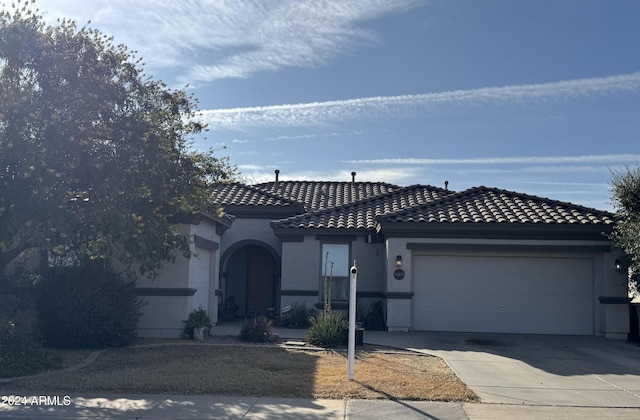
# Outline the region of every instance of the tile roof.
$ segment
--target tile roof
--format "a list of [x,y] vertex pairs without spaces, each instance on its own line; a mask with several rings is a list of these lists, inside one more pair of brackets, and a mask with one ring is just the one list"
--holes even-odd
[[472,188],[458,193],[440,188],[426,185],[416,185],[404,187],[386,183],[353,182],[281,181],[249,185],[239,183],[221,184],[215,190],[218,204],[231,210],[244,209],[287,209],[288,214],[280,213],[271,224],[274,229],[376,229],[379,225],[397,222],[408,223],[468,223],[562,225],[614,225],[614,214],[565,202],[484,186]]
[[341,206],[322,210],[318,210],[281,220],[272,222],[272,227],[282,229],[295,228],[312,229],[375,229],[377,216],[394,213],[409,207],[430,203],[453,193],[437,187],[420,185],[406,187],[399,187],[389,192]]
[[299,206],[298,202],[291,200],[279,195],[275,195],[257,187],[240,183],[217,184],[214,189],[215,201],[218,205],[223,206],[275,206],[279,207],[292,206]]
[[528,224],[563,224],[586,225],[612,225],[615,217],[610,213],[573,204],[500,189],[483,187],[475,187],[449,196],[440,200],[417,206],[402,211],[380,216],[377,221],[384,222],[445,223],[479,223]]
[[312,181],[280,181],[257,184],[254,187],[272,195],[303,204],[306,211],[327,209],[341,206],[373,197],[382,195],[400,188],[399,186],[387,183],[379,182],[334,182]]

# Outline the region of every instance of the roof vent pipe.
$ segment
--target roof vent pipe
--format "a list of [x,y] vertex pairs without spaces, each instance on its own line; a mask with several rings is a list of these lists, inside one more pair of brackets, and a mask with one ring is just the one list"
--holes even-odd
[[280,173],[279,169],[277,169],[273,172],[275,172],[275,184],[277,185],[279,181],[279,173]]
[[352,183],[355,183],[355,179],[356,173],[354,170],[353,172],[351,172],[352,179]]
[[445,187],[445,190],[448,191],[448,187],[449,181],[447,180],[446,179],[444,183]]

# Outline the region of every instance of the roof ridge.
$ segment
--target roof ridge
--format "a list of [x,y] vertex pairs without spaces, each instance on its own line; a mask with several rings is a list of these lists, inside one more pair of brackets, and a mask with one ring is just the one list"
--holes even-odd
[[290,199],[281,195],[278,195],[265,190],[256,186],[247,184],[243,184],[244,186],[253,191],[259,193],[266,195],[272,198],[286,202],[292,205],[304,205],[304,203],[301,203],[295,200]]
[[[399,185],[390,183],[382,181],[326,181],[320,180],[316,181],[302,180],[292,180],[288,181],[278,180],[277,184],[292,183],[322,184],[372,184],[385,185],[399,188],[403,188]],[[269,185],[276,184],[276,181],[268,181],[255,184],[256,186],[265,185]]]
[[578,210],[590,212],[597,215],[604,216],[614,216],[609,212],[572,203],[525,193],[493,187],[487,187],[482,185],[480,186],[472,187],[437,199],[431,202],[419,204],[406,209],[391,213],[382,215],[376,217],[379,222],[389,218],[402,216],[416,210],[426,210],[427,208],[454,202],[462,198],[470,197],[474,194],[485,192],[490,192],[502,194],[543,202],[549,204],[553,204]]
[[[336,211],[343,211],[349,208],[366,204],[373,201],[383,200],[393,195],[397,195],[404,191],[407,191],[411,189],[420,189],[418,188],[438,190],[444,192],[454,193],[453,191],[444,189],[444,188],[421,184],[415,184],[403,187],[400,187],[396,190],[389,191],[389,192],[370,197],[338,206],[322,209],[311,210],[299,215],[292,216],[275,221],[273,223],[278,223],[286,221],[290,221],[307,217],[315,216],[319,214],[328,213]],[[412,209],[418,206],[428,204],[428,203],[411,206]],[[438,201],[442,199],[437,199],[433,201]],[[397,212],[392,214],[397,214]]]
[[[296,201],[291,200],[283,196],[273,194],[269,192],[264,190],[242,182],[234,181],[235,182],[222,183],[214,186],[214,193],[217,194],[216,200],[219,199],[219,192],[224,191],[225,188],[238,188],[243,190],[248,193],[258,194],[271,199],[282,202],[282,205],[300,206],[302,204]],[[220,203],[218,204],[224,205],[224,203]],[[251,205],[250,203],[245,205]]]
[[305,208],[305,212],[309,212],[342,206],[370,197],[374,197],[401,188],[400,186],[384,182],[358,181],[273,181],[254,185],[258,189],[288,200],[292,200]]
[[479,189],[483,189],[495,192],[499,192],[506,193],[522,197],[544,201],[545,202],[558,204],[566,206],[570,206],[574,208],[588,211],[598,213],[605,215],[613,215],[613,213],[607,211],[581,205],[566,201],[562,201],[560,200],[526,193],[503,189],[495,187],[490,187],[480,186],[474,188]]

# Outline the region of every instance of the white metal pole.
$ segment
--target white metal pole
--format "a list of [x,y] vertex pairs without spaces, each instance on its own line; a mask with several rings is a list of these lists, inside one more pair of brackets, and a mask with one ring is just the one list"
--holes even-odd
[[356,263],[354,259],[354,263],[350,270],[350,287],[349,310],[348,344],[348,380],[354,380],[354,369],[355,347],[355,335],[356,313],[356,301],[357,279],[357,272]]

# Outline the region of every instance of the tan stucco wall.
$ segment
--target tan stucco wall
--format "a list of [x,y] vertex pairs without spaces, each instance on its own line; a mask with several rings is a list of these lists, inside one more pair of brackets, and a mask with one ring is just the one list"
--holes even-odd
[[262,219],[236,219],[233,223],[232,227],[224,233],[221,239],[221,255],[236,243],[246,240],[255,240],[263,242],[271,247],[278,253],[280,253],[281,245],[280,239],[274,235],[273,231],[270,225],[270,220]]
[[282,257],[281,288],[284,290],[319,290],[319,278],[321,271],[321,253],[320,242],[316,240],[314,236],[305,236],[303,242],[284,242],[282,245]]
[[188,312],[188,297],[180,296],[145,296],[141,299],[147,303],[143,308],[143,314],[138,325],[138,336],[152,338],[179,338],[183,331],[184,325],[181,321],[186,320]]
[[[320,290],[322,286],[322,267],[323,261],[321,253],[321,247],[322,241],[318,240],[315,235],[305,235],[303,242],[283,242],[282,247],[282,268],[281,289],[286,290],[301,290],[317,292],[317,296],[282,296],[281,306],[291,305],[294,303],[303,304],[310,308],[320,300]],[[383,292],[385,287],[385,278],[384,274],[385,260],[384,243],[367,243],[367,236],[358,236],[351,244],[351,266],[355,258],[358,271],[358,291]],[[378,299],[363,299],[363,309],[365,313],[372,300]],[[332,242],[328,238],[325,242]]]
[[[217,322],[218,299],[214,292],[219,286],[217,262],[219,250],[211,249],[211,264],[209,276],[209,287],[199,291],[205,293],[207,297],[196,299],[190,296],[144,296],[140,298],[149,303],[142,308],[143,314],[139,322],[138,335],[142,337],[168,337],[177,338],[181,335],[184,325],[182,321],[187,319],[189,313],[201,305],[208,313],[213,323]],[[195,287],[193,280],[193,267],[196,257],[189,259],[179,255],[174,262],[167,264],[161,274],[153,280],[146,278],[139,278],[136,286],[147,288],[191,288]],[[184,225],[180,227],[181,232],[190,237],[190,248],[192,252],[196,251],[194,240],[194,234],[219,244],[221,238],[216,232],[216,225],[212,221],[204,220],[197,225]]]

